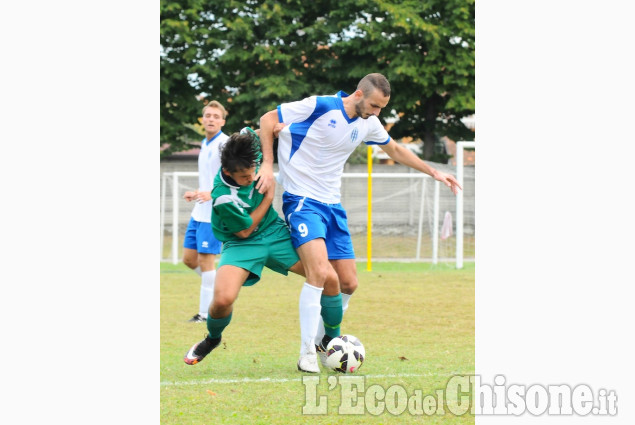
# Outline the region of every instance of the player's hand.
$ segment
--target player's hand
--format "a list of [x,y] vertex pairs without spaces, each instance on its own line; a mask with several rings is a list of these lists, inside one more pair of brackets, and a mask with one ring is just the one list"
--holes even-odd
[[275,124],[273,130],[274,138],[278,138],[280,132],[285,126],[285,124],[279,122]]
[[211,192],[199,191],[197,191],[196,199],[198,203],[203,203],[211,200]]
[[458,194],[459,190],[463,190],[461,186],[453,175],[437,171],[435,174],[434,178],[439,181],[443,183],[450,188],[455,195]]
[[183,197],[187,202],[189,202],[193,200],[195,200],[197,191],[186,191]]
[[268,189],[272,188],[275,185],[273,173],[273,168],[272,164],[266,163],[262,163],[260,168],[258,172],[255,177],[256,180],[258,180],[255,187],[260,194],[266,194]]

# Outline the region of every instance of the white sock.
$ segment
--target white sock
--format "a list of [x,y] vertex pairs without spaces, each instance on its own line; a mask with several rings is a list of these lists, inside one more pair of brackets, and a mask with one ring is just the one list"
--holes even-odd
[[[314,340],[315,345],[319,345],[321,342],[325,334],[325,330],[324,326],[323,319],[320,314],[319,318],[319,322],[316,336]],[[342,306],[343,314],[345,313],[348,307],[349,301],[352,295],[353,294],[347,294],[341,293],[342,299]]]
[[311,285],[305,281],[300,294],[299,304],[301,339],[301,344],[300,355],[311,353],[315,353],[315,347],[313,343],[318,327],[320,317],[321,307],[320,301],[323,289]]
[[342,306],[343,314],[345,313],[348,308],[349,301],[352,295],[353,294],[347,294],[343,293],[341,294],[342,298]]
[[214,286],[216,273],[216,269],[211,271],[202,272],[201,277],[202,277],[201,281],[200,296],[199,313],[202,317],[207,318],[208,312],[209,307],[213,300],[214,292]]
[[202,274],[200,266],[198,266],[194,269],[192,270],[197,273],[200,277]]

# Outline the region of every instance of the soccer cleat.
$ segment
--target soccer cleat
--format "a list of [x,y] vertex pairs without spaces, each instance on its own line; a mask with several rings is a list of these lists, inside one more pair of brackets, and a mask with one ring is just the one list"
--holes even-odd
[[317,353],[308,353],[306,354],[300,355],[297,365],[298,370],[302,372],[313,373],[319,373],[320,371],[317,360]]
[[221,338],[213,339],[206,335],[205,339],[191,347],[184,357],[184,362],[189,365],[193,365],[198,363],[204,359],[208,354],[220,344]]
[[193,323],[197,323],[206,322],[207,319],[199,314],[198,313],[195,315],[190,319],[188,321]]
[[327,367],[326,361],[327,357],[327,353],[325,347],[321,346],[323,345],[321,344],[315,346],[316,348],[316,352],[322,366]]
[[327,352],[326,348],[328,344],[332,338],[326,335],[325,334],[320,344],[316,344],[315,347],[316,351],[321,363],[324,367],[327,367],[326,361],[327,357]]

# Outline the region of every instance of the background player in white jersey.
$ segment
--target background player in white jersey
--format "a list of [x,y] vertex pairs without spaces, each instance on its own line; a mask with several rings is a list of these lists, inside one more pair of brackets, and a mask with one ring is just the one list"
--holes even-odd
[[222,244],[213,234],[211,224],[212,205],[211,194],[214,179],[220,168],[220,149],[229,137],[221,131],[224,124],[227,113],[224,107],[218,101],[211,101],[202,109],[202,122],[206,137],[202,140],[201,148],[198,158],[198,168],[199,186],[197,190],[185,192],[184,197],[187,201],[197,201],[192,211],[191,218],[185,233],[183,263],[201,275],[201,283],[199,301],[199,311],[189,320],[193,322],[205,322],[208,314],[208,308],[213,298],[216,272],[215,267],[215,256],[220,253]]
[[[278,122],[286,125],[278,135],[279,182],[283,187],[283,212],[290,229],[293,244],[304,266],[308,282],[318,286],[323,284],[327,272],[333,268],[337,273],[342,294],[343,312],[347,309],[351,296],[358,286],[353,248],[345,211],[340,203],[341,177],[346,160],[360,143],[377,144],[395,161],[427,174],[446,185],[456,194],[461,188],[454,176],[438,171],[424,162],[408,149],[396,143],[387,133],[378,118],[382,109],[388,105],[390,98],[390,84],[382,74],[374,73],[361,78],[353,95],[349,95],[341,91],[334,95],[312,96],[299,101],[282,104],[262,116],[260,122],[260,135],[263,152],[263,162],[257,178],[261,179],[255,187],[262,193],[273,184],[273,128]],[[317,349],[322,360],[326,359],[322,350],[329,337],[319,340],[325,329],[320,325],[316,339]]]

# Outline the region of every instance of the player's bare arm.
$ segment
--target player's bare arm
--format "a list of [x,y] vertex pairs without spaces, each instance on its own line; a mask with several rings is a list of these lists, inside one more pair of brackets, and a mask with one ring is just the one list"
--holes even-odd
[[199,203],[201,203],[206,202],[211,200],[211,192],[203,191],[195,190],[197,191],[186,191],[183,197],[187,202],[193,201],[197,201]]
[[391,138],[390,142],[385,145],[379,145],[381,149],[385,152],[394,160],[399,163],[407,166],[427,174],[439,181],[443,183],[451,189],[454,194],[457,194],[462,188],[454,176],[450,174],[439,171],[427,164],[411,151],[397,143]]
[[276,110],[272,110],[263,115],[260,120],[260,138],[263,158],[264,159],[255,178],[259,180],[255,187],[262,194],[266,193],[270,186],[274,185],[273,168],[273,161],[274,157],[273,152],[274,128],[279,122],[277,112]]
[[195,198],[197,202],[201,203],[209,201],[212,199],[211,196],[211,192],[207,191],[198,191],[196,192],[196,196]]
[[[274,138],[277,138],[279,134],[280,131],[284,128],[285,124],[283,123],[277,123],[274,127],[273,134],[274,132]],[[256,129],[255,132],[258,137],[260,137],[260,129]]]
[[270,186],[270,187],[265,194],[261,203],[251,212],[250,216],[252,220],[252,224],[247,228],[233,234],[243,239],[249,237],[258,226],[266,214],[273,201],[274,196],[275,192],[275,183]]

